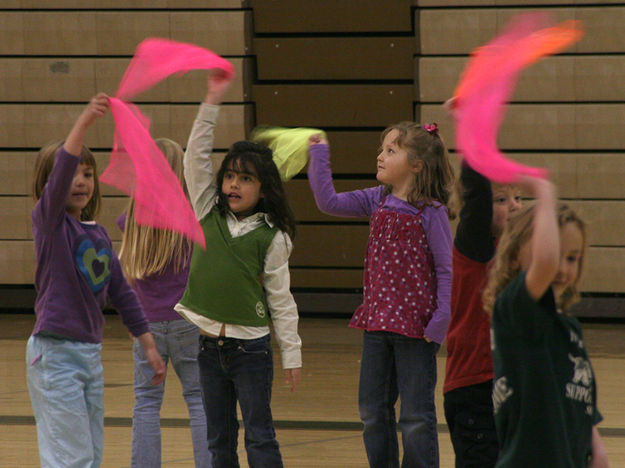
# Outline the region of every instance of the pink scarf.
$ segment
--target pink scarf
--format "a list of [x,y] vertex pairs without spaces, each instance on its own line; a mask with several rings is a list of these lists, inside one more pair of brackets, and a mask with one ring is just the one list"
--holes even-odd
[[496,143],[498,130],[505,113],[505,104],[510,98],[521,70],[543,57],[561,51],[581,38],[583,33],[578,22],[568,21],[556,26],[546,27],[549,17],[545,14],[532,13],[518,16],[507,26],[503,33],[486,45],[473,51],[472,57],[464,71],[455,93],[456,144],[468,164],[475,170],[496,183],[505,184],[515,183],[522,175],[547,178],[547,170],[540,168],[529,167],[508,159],[499,150]]
[[234,68],[231,63],[210,51],[196,46],[163,39],[145,39],[137,48],[136,52],[123,77],[115,97],[110,98],[110,106],[116,126],[113,149],[109,164],[99,180],[114,187],[135,198],[135,216],[138,224],[180,232],[205,249],[205,239],[199,223],[186,197],[179,181],[149,133],[150,120],[141,113],[137,107],[127,101],[174,73],[184,73],[193,69],[219,69],[229,76],[234,75]]

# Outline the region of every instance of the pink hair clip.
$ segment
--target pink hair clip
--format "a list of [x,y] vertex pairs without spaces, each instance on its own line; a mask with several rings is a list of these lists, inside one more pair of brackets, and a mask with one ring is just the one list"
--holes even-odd
[[424,124],[423,127],[428,133],[438,135],[438,128],[437,123],[433,122],[435,123],[429,124]]

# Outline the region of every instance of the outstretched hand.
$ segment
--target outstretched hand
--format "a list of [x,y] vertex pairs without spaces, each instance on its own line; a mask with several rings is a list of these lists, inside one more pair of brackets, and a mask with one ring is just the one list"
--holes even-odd
[[208,74],[207,87],[207,93],[204,102],[211,104],[217,105],[221,103],[223,97],[233,80],[233,75],[229,76],[221,70],[210,70]]
[[87,130],[96,119],[105,115],[110,105],[108,96],[104,93],[100,93],[92,98],[78,118],[64,143],[64,147],[67,152],[74,155],[80,155]]
[[309,145],[318,144],[328,144],[328,140],[321,134],[314,134],[309,137]]
[[77,124],[80,123],[85,127],[90,126],[96,119],[105,115],[108,110],[110,105],[108,96],[104,93],[99,93],[93,97],[87,105],[78,119]]
[[516,184],[522,191],[535,198],[539,198],[550,197],[554,199],[557,198],[555,186],[548,180],[527,175],[521,176]]
[[453,97],[448,99],[442,106],[448,115],[454,118],[457,118],[457,111],[458,101],[457,97]]

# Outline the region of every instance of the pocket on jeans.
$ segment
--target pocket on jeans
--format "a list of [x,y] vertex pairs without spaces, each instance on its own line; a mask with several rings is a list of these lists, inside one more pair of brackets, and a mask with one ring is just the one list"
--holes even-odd
[[204,352],[214,351],[218,348],[216,342],[201,335],[199,337],[199,353]]
[[259,339],[239,342],[238,350],[244,354],[257,355],[268,355],[270,350],[270,345],[268,340],[262,339]]
[[39,353],[33,358],[32,358],[29,364],[31,365],[29,366],[33,366],[36,364],[40,361],[41,361],[43,357],[43,353]]
[[45,350],[42,342],[41,338],[35,336],[31,336],[27,344],[27,363],[29,367],[32,367],[39,364],[40,366],[43,359]]
[[473,412],[461,412],[456,416],[455,423],[457,427],[457,431],[465,440],[469,440],[475,443],[489,443],[496,439],[496,431],[494,423],[494,418],[493,414],[485,409],[485,411]]

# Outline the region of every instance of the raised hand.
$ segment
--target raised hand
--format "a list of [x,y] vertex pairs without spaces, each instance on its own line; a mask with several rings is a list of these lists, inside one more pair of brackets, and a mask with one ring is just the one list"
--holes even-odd
[[67,152],[73,155],[80,155],[87,130],[96,119],[105,115],[109,107],[109,97],[103,93],[99,93],[91,99],[76,121],[65,142],[64,147]]
[[318,144],[328,144],[328,139],[324,138],[322,134],[314,134],[309,137],[309,145]]
[[207,93],[204,102],[211,104],[217,105],[221,103],[223,96],[232,82],[234,78],[233,76],[228,76],[221,70],[212,70],[208,72],[207,89]]

